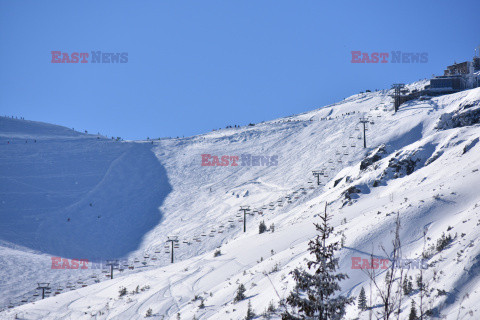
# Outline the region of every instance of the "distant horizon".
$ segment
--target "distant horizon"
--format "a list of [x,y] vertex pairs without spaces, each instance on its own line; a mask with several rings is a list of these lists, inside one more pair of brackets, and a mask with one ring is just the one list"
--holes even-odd
[[[67,125],[56,123],[40,120],[32,119],[28,119],[20,115],[2,115],[10,118],[13,116],[18,120],[24,120],[36,122],[40,122],[55,125],[61,126],[66,128],[73,129],[77,132],[85,134],[85,130],[91,135],[100,135],[106,137],[110,139],[119,137],[125,141],[147,141],[147,137],[149,140],[168,139],[176,139],[192,137],[197,136],[224,129],[235,129],[235,127],[229,128],[224,127],[211,129],[211,130],[191,135],[185,136],[186,135],[178,136],[155,136],[155,135],[142,138],[133,139],[127,138],[117,134],[115,135],[106,135],[101,133],[103,132],[96,130],[90,131],[90,130],[72,127],[70,127]],[[361,93],[366,93],[364,90],[363,92],[353,93],[340,100],[334,101],[334,102],[300,112],[271,119],[266,119],[259,122],[250,122],[243,124],[237,125],[237,128],[239,128],[247,126],[251,123],[255,124],[259,124],[265,122],[297,115],[310,112],[318,109],[325,108],[345,100],[350,97],[357,95]],[[372,92],[384,90],[389,90],[392,88],[385,88],[377,89],[379,88],[370,91]],[[405,83],[406,85],[422,81],[421,79],[414,81]],[[25,119],[19,119],[23,117]],[[423,78],[428,80],[428,78]],[[225,126],[229,126],[228,124]],[[392,104],[393,107],[393,101]]]

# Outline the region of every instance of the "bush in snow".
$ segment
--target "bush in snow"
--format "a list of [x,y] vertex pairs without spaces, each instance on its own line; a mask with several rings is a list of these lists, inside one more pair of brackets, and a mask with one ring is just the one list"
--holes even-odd
[[120,287],[119,292],[119,297],[125,296],[127,293],[127,289],[124,287]]
[[149,308],[146,312],[145,318],[146,317],[151,317],[153,314],[153,312],[151,308]]

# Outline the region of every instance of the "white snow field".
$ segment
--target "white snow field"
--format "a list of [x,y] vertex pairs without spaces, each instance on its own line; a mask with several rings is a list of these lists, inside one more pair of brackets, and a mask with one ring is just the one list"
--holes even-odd
[[[422,304],[433,313],[432,318],[457,319],[480,319],[480,146],[480,88],[458,93],[404,103],[396,114],[392,113],[390,90],[355,95],[341,102],[302,114],[245,127],[220,130],[188,138],[147,141],[115,141],[100,136],[83,134],[64,127],[30,121],[0,117],[0,311],[1,319],[144,319],[149,308],[154,319],[244,319],[249,301],[259,320],[270,303],[277,309],[268,316],[278,320],[283,309],[278,300],[286,297],[294,284],[289,272],[309,260],[308,243],[317,233],[313,225],[327,202],[335,232],[332,241],[344,241],[344,246],[338,253],[341,271],[350,277],[341,282],[341,294],[357,297],[362,286],[370,298],[370,283],[365,271],[352,268],[352,258],[368,259],[371,254],[386,260],[392,247],[397,212],[401,220],[402,256],[407,259],[419,259],[425,246],[428,256],[428,267],[423,272],[428,294]],[[105,271],[88,264],[88,269],[52,269],[52,257],[98,261],[122,259],[113,279],[107,278]],[[202,154],[240,157],[238,166],[202,166]],[[255,156],[278,156],[278,165],[242,166],[241,157],[248,154]],[[419,292],[414,284],[413,293],[403,297],[400,319],[408,319],[412,299],[419,306]],[[164,247],[167,236],[177,236],[180,241],[172,265]],[[369,311],[360,312],[356,303],[348,307],[345,319],[369,319]],[[249,206],[255,214],[247,216],[247,232],[243,232],[239,206]],[[247,300],[232,303],[240,282],[245,285]],[[37,282],[50,282],[51,293],[42,301]],[[368,118],[367,149],[363,148],[361,117]],[[372,288],[373,320],[381,309],[377,292]],[[440,251],[435,248],[443,233],[454,239]],[[259,235],[258,227],[261,220],[275,228]],[[413,267],[403,271],[414,281],[420,270]],[[323,171],[318,187],[311,170]],[[383,280],[386,269],[378,269],[378,278]],[[427,82],[416,82],[408,88],[419,88]],[[127,293],[120,297],[120,287],[126,287]]]

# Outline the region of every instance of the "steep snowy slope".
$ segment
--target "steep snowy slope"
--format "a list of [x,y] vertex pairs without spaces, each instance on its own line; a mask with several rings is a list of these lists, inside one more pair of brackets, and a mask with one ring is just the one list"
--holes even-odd
[[[99,172],[90,182],[88,190],[69,202],[62,195],[63,207],[54,212],[53,205],[40,216],[39,224],[14,222],[13,229],[2,223],[2,239],[9,242],[2,249],[3,290],[22,281],[32,288],[37,280],[56,279],[58,287],[76,277],[86,279],[90,274],[98,276],[99,270],[49,270],[49,254],[68,255],[69,249],[80,255],[87,248],[108,258],[128,255],[135,271],[126,270],[118,278],[3,311],[0,315],[6,318],[45,319],[71,318],[128,319],[143,318],[150,307],[157,318],[174,319],[179,312],[182,319],[239,319],[245,317],[247,301],[232,303],[238,283],[246,284],[248,299],[257,313],[262,313],[271,301],[278,308],[278,301],[286,296],[293,285],[288,272],[308,259],[307,243],[316,233],[312,224],[327,200],[339,241],[344,233],[345,245],[340,254],[341,271],[348,273],[350,278],[341,283],[343,294],[357,296],[362,286],[369,292],[368,278],[362,270],[352,269],[352,258],[367,258],[372,254],[387,259],[380,246],[390,250],[396,213],[401,217],[402,254],[406,258],[418,258],[424,246],[423,233],[430,255],[424,277],[430,289],[425,305],[435,314],[451,319],[480,317],[478,288],[478,233],[480,197],[476,191],[480,183],[478,110],[480,98],[480,88],[424,101],[409,101],[394,116],[389,108],[390,99],[386,91],[353,96],[340,103],[300,115],[242,128],[227,129],[189,138],[155,141],[152,149],[158,160],[149,157],[151,142],[112,142],[85,135],[67,138],[59,132],[48,137],[51,152],[74,150],[69,143],[101,157],[106,164],[111,159],[126,159],[97,190]],[[111,217],[110,223],[103,226],[107,235],[118,234],[108,226],[118,223],[123,231],[133,238],[119,234],[120,241],[103,239],[111,248],[102,252],[102,243],[92,240],[84,245],[73,243],[30,242],[33,234],[50,230],[69,233],[68,222],[61,225],[56,221],[67,212],[72,221],[81,217],[84,228],[92,223],[85,216],[98,202],[103,203],[98,212]],[[240,166],[202,166],[202,154],[220,156],[278,156],[277,166]],[[2,199],[10,197],[8,191],[15,187],[14,175],[27,176],[29,186],[33,180],[18,167],[2,171]],[[2,163],[17,163],[40,152],[34,149],[30,151],[22,144],[9,153],[2,150]],[[175,255],[176,263],[169,265],[169,255],[162,251],[167,235],[178,235],[182,241]],[[79,180],[84,174],[82,161],[69,163],[71,159],[58,162],[67,169],[60,176],[64,179],[74,171]],[[28,286],[20,285],[17,291],[9,289],[1,295],[5,304],[19,304],[18,297]],[[236,215],[240,207],[246,205],[258,211],[255,215],[247,217],[247,233],[242,232],[243,224]],[[363,149],[359,117],[368,117],[367,149]],[[406,319],[412,298],[418,303],[418,292],[414,291],[403,303],[401,319]],[[260,219],[275,225],[275,233],[257,234]],[[348,310],[348,319],[368,319],[368,312],[360,313],[353,304]],[[450,234],[454,240],[439,251],[434,248],[443,233]],[[19,130],[4,130],[2,134],[2,149],[8,139],[21,134]],[[322,186],[317,186],[311,170],[322,170]],[[45,169],[42,186],[53,176],[53,169]],[[28,189],[19,187],[16,197],[28,197]],[[6,211],[16,207],[6,204],[0,214],[10,217]],[[25,209],[15,214],[29,218],[27,202]],[[121,298],[118,293],[122,285],[130,292]],[[120,186],[128,189],[119,194],[110,194]],[[218,247],[223,254],[215,258],[212,251]],[[407,273],[415,278],[419,271],[414,268]],[[199,308],[200,301],[195,296],[204,298],[205,308]],[[95,168],[104,175],[109,175],[99,164]],[[143,229],[124,221],[138,221]],[[374,291],[372,305],[379,305]],[[92,233],[92,239],[99,239],[101,233]],[[111,202],[127,196],[121,204]],[[43,196],[38,202],[49,204]],[[14,269],[21,264],[21,274]],[[144,289],[132,293],[137,286]],[[105,149],[96,149],[101,142]],[[128,204],[130,210],[120,210]],[[69,188],[59,187],[65,193]]]

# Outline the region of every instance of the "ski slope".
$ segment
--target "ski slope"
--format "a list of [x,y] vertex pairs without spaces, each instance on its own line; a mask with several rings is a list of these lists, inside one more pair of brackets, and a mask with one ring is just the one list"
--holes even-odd
[[[480,184],[479,116],[480,92],[478,88],[422,101],[414,100],[403,104],[396,115],[391,110],[388,90],[355,95],[335,104],[302,114],[245,127],[224,129],[188,138],[147,141],[113,141],[101,136],[82,134],[66,128],[30,121],[0,118],[0,246],[0,318],[47,319],[142,319],[150,307],[155,319],[207,319],[244,319],[249,299],[258,316],[272,302],[278,310],[270,316],[277,320],[282,310],[278,303],[294,285],[288,273],[308,259],[307,242],[316,235],[313,223],[327,201],[338,241],[344,236],[344,246],[339,253],[341,271],[350,275],[341,285],[343,294],[356,297],[363,285],[369,297],[369,281],[364,271],[352,268],[352,258],[375,256],[388,258],[381,249],[391,250],[396,212],[401,216],[402,256],[412,259],[420,257],[424,244],[422,234],[426,231],[426,247],[434,246],[444,232],[455,238],[442,252],[432,251],[424,277],[431,291],[424,304],[433,312],[448,319],[480,319],[478,290],[480,199],[477,189]],[[125,268],[110,281],[100,269],[51,270],[51,256],[93,260],[125,259]],[[220,156],[278,156],[278,166],[202,166],[202,153]],[[34,295],[37,282],[48,282],[59,293],[42,301]],[[175,263],[170,265],[170,255],[163,251],[167,236],[178,236],[181,245],[175,251]],[[247,205],[256,213],[247,217],[247,232],[243,233],[239,207]],[[347,319],[368,319],[368,312],[359,312],[356,304],[347,308]],[[407,318],[412,299],[419,302],[417,291],[404,299],[401,319]],[[234,304],[233,298],[240,282],[246,286],[247,300]],[[369,119],[366,150],[359,121],[361,117]],[[257,233],[260,220],[275,226],[275,232]],[[311,170],[322,170],[321,185],[317,186]],[[128,294],[119,298],[119,287],[127,287]],[[379,157],[370,163],[363,160],[374,153]],[[426,82],[418,82],[407,87],[420,88]],[[413,268],[407,272],[415,278],[419,271]],[[199,308],[200,298],[204,299],[205,308]],[[220,250],[222,255],[214,257],[214,250]]]

